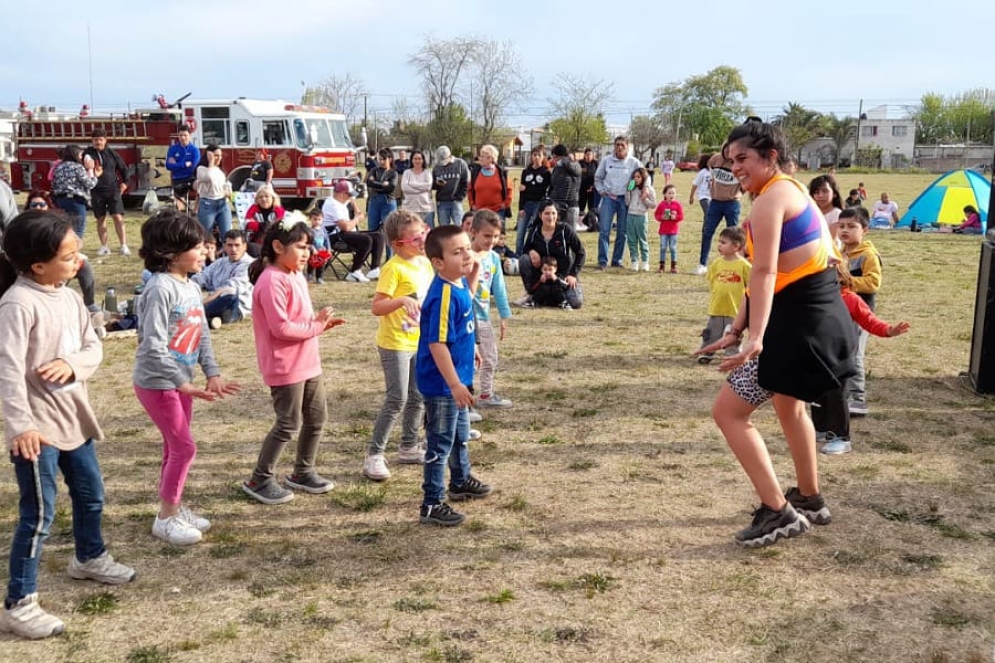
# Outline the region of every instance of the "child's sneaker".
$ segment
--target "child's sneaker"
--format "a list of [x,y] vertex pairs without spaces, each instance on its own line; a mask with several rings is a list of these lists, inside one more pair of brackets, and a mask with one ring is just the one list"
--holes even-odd
[[830,432],[824,445],[820,448],[820,452],[827,455],[839,455],[849,453],[852,449],[851,440],[846,437],[838,437]]
[[247,494],[263,504],[272,505],[282,504],[290,501],[294,499],[294,493],[284,488],[275,481],[269,481],[263,484],[259,484],[250,480],[242,483],[242,490]]
[[425,450],[422,446],[414,446],[409,448],[400,448],[397,455],[397,462],[400,464],[424,464]]
[[129,256],[131,255],[131,251],[127,245],[123,244],[122,243],[120,250],[121,255],[125,256]]
[[180,546],[197,544],[202,538],[202,533],[192,525],[177,515],[163,519],[155,518],[152,530],[154,536],[171,544]]
[[851,400],[848,403],[848,409],[851,417],[860,417],[867,416],[869,412],[866,402]]
[[110,255],[111,251],[110,250],[106,245],[103,245],[98,249],[97,254],[99,256],[106,256]]
[[483,483],[471,475],[469,479],[459,486],[450,483],[448,492],[449,500],[458,501],[483,498],[489,495],[492,490],[491,486]]
[[209,520],[193,513],[186,505],[181,505],[179,509],[178,514],[180,517],[199,531],[203,533],[209,531],[211,524]]
[[702,354],[697,359],[697,363],[702,365],[706,365],[711,363],[714,357],[714,354]]
[[420,508],[420,516],[419,520],[421,524],[430,524],[442,526],[456,526],[462,523],[465,519],[464,515],[455,511],[446,503],[434,505],[422,505]]
[[384,454],[371,454],[365,458],[363,466],[363,473],[365,477],[373,481],[383,481],[389,479],[391,474],[387,467]]
[[333,482],[319,475],[315,472],[310,473],[301,475],[294,474],[286,476],[285,483],[291,488],[313,494],[323,494],[330,491],[335,487]]
[[647,272],[651,271],[650,270],[650,266],[649,262],[643,262],[642,265],[642,271]]
[[475,409],[471,407],[468,413],[468,422],[472,423],[482,422],[482,417],[479,412]]
[[68,568],[68,575],[75,579],[89,579],[106,584],[116,585],[130,582],[135,579],[136,573],[133,569],[115,561],[106,550],[103,554],[84,563],[79,561],[74,554]]
[[812,496],[806,496],[802,495],[797,487],[792,487],[785,493],[785,497],[791,504],[797,512],[803,516],[813,524],[820,525],[828,525],[831,521],[831,514],[821,494],[817,494]]
[[476,429],[469,429],[469,437],[468,435],[470,441],[477,441],[481,439],[482,435],[480,431]]
[[61,620],[45,612],[38,604],[38,593],[32,593],[20,600],[9,609],[3,609],[0,613],[0,632],[11,633],[19,637],[27,639],[40,639],[64,633],[65,625]]
[[509,399],[503,398],[496,394],[482,394],[477,400],[477,406],[487,408],[491,407],[496,408],[510,408],[513,406],[513,402]]
[[763,547],[774,543],[781,538],[790,538],[801,535],[810,529],[811,525],[805,517],[799,514],[789,501],[781,511],[775,511],[763,503],[753,513],[753,519],[750,526],[736,533],[735,538],[737,544],[746,547]]

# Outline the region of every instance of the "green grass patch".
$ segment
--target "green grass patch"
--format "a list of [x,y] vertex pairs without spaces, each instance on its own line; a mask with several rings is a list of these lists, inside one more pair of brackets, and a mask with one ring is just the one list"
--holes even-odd
[[384,506],[386,502],[387,488],[381,485],[356,484],[339,490],[333,491],[332,496],[333,501],[342,507],[361,512],[369,512]]
[[515,596],[512,590],[508,589],[504,589],[495,594],[486,596],[484,597],[483,601],[494,604],[499,604],[508,603],[515,600]]
[[149,646],[144,646],[133,649],[128,652],[126,660],[127,663],[170,663],[174,660],[172,655],[167,649],[154,645]]
[[404,597],[393,602],[394,609],[403,612],[408,612],[415,613],[438,609],[438,605],[434,600],[418,597]]
[[119,600],[113,593],[106,591],[88,597],[82,600],[77,606],[75,611],[87,615],[97,615],[110,613],[118,606]]

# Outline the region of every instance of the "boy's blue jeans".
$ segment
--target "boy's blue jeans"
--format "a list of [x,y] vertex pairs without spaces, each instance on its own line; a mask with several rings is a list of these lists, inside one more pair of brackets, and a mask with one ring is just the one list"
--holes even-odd
[[81,563],[103,555],[106,550],[101,532],[104,487],[96,456],[93,439],[71,451],[61,451],[55,447],[44,444],[37,460],[29,461],[19,456],[10,455],[20,492],[19,519],[11,546],[9,570],[10,578],[7,593],[7,601],[14,603],[37,591],[37,575],[44,540],[48,537],[54,516],[57,488],[57,470],[61,470],[69,490],[72,504],[72,525],[75,542],[75,556]]
[[446,465],[450,467],[450,482],[455,485],[461,485],[469,479],[471,470],[468,451],[469,427],[469,413],[467,408],[459,408],[452,396],[424,398],[427,445],[424,466],[423,505],[427,506],[441,504],[444,500],[446,492],[444,480]]

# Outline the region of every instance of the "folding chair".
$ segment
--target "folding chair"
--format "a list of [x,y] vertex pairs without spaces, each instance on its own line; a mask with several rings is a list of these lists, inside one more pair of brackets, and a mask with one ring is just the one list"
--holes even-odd
[[[352,256],[354,252],[353,248],[337,237],[338,233],[330,235],[329,241],[331,256],[325,263],[325,269],[331,269],[337,280],[344,280],[351,271]],[[346,256],[349,261],[348,263],[344,260],[342,256]]]

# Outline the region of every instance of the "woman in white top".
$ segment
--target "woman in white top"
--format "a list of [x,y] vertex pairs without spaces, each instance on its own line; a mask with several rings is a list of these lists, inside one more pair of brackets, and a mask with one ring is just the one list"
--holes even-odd
[[411,155],[411,167],[405,170],[401,179],[401,188],[403,195],[401,208],[419,215],[430,228],[434,227],[435,208],[432,196],[432,191],[434,182],[432,172],[425,168],[426,164],[424,153],[420,150],[414,150]]
[[825,218],[834,241],[839,246],[838,238],[839,222],[839,216],[842,210],[843,204],[835,179],[830,175],[819,175],[811,181],[809,187],[809,192],[821,212]]
[[202,164],[197,168],[195,185],[199,198],[197,216],[207,236],[211,237],[216,224],[218,228],[218,244],[222,243],[226,234],[232,228],[232,218],[228,200],[232,192],[230,184],[220,166],[223,153],[217,145],[212,144],[207,146]]

